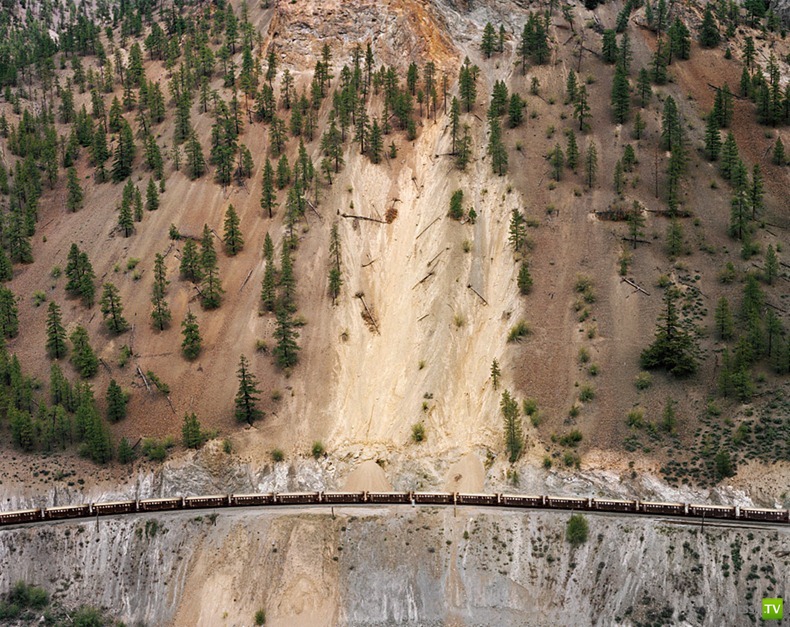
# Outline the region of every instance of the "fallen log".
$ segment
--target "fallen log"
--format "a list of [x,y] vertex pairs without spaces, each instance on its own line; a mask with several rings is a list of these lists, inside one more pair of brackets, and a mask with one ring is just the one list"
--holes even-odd
[[651,295],[641,287],[631,280],[627,278],[623,277],[622,280],[633,287],[637,290],[643,293],[648,296]]
[[488,303],[484,297],[470,284],[466,286],[473,291],[483,302],[487,307]]
[[440,220],[442,216],[440,216],[435,219],[418,234],[415,238],[415,240],[417,239],[434,224],[439,220]]
[[138,363],[136,366],[137,372],[142,379],[145,385],[148,392],[150,393],[150,386],[145,375],[142,371]]
[[364,216],[342,213],[339,215],[344,218],[348,218],[365,220],[379,223],[386,224],[387,222],[383,220],[376,218],[368,217]]

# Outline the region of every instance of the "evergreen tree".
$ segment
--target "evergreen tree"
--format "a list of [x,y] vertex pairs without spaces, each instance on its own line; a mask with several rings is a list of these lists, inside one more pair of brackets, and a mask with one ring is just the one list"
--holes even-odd
[[96,129],[91,148],[91,156],[92,162],[96,169],[96,180],[100,183],[104,182],[107,178],[107,173],[104,165],[110,155],[106,139],[106,133],[103,125],[99,124]]
[[224,236],[223,240],[227,254],[234,257],[238,252],[242,250],[244,241],[240,228],[240,220],[232,204],[231,203],[227,211],[224,223]]
[[196,414],[193,412],[191,413],[186,413],[184,417],[184,422],[182,426],[182,435],[183,443],[186,448],[191,448],[196,449],[201,447],[205,441],[206,437],[202,430]]
[[491,157],[492,171],[502,177],[507,172],[508,164],[508,158],[507,151],[503,143],[501,127],[498,119],[492,116],[489,120],[489,126],[490,130],[489,135],[488,153]]
[[294,323],[289,312],[285,308],[281,308],[277,313],[276,321],[277,325],[274,332],[274,336],[277,341],[274,351],[275,359],[278,366],[283,369],[287,369],[297,363],[299,347],[296,341],[298,334],[294,328]]
[[520,413],[517,401],[510,394],[506,389],[502,394],[500,404],[504,422],[505,441],[506,449],[508,453],[510,463],[515,463],[520,457],[524,447],[524,439],[520,417]]
[[611,29],[608,29],[603,31],[602,50],[602,55],[603,59],[606,63],[613,64],[616,62],[618,55],[618,50],[616,40],[616,35],[615,31]]
[[786,164],[786,160],[784,148],[783,143],[781,137],[777,137],[772,154],[772,164],[779,166],[783,166]]
[[85,306],[90,307],[94,304],[95,288],[94,282],[95,274],[86,253],[80,251],[76,244],[72,243],[68,256],[65,272],[67,278],[66,291],[71,294],[81,297]]
[[575,133],[572,129],[568,129],[567,134],[566,158],[565,160],[566,166],[575,172],[578,165],[580,155]]
[[525,260],[520,265],[517,280],[517,284],[521,295],[526,295],[530,293],[532,289],[533,281],[529,269],[529,265]]
[[453,97],[450,110],[450,121],[452,144],[452,154],[457,154],[456,147],[458,136],[460,129],[460,106],[456,97]]
[[519,94],[513,93],[510,98],[508,106],[508,113],[507,124],[509,128],[517,128],[522,124],[524,117],[524,109],[526,104]]
[[119,134],[112,170],[112,181],[119,182],[125,179],[131,174],[135,151],[133,133],[131,128],[126,120],[122,118]]
[[466,57],[460,70],[459,79],[459,94],[462,102],[467,112],[470,112],[475,103],[477,92],[476,80],[479,69],[475,66],[471,66],[470,60]]
[[283,189],[289,185],[291,181],[291,171],[287,157],[284,153],[278,162],[276,177],[276,181],[278,189]]
[[180,273],[182,277],[187,279],[194,283],[200,283],[203,277],[200,260],[200,256],[198,251],[196,242],[191,239],[187,239],[182,252],[182,256],[180,264]]
[[10,260],[6,254],[5,249],[0,246],[0,282],[5,282],[11,280],[13,277],[13,267]]
[[490,373],[491,378],[493,387],[495,391],[498,389],[501,372],[497,359],[494,359],[492,362]]
[[134,220],[131,207],[128,202],[122,202],[119,211],[118,226],[122,231],[125,237],[130,237],[134,230]]
[[46,326],[46,332],[47,336],[46,347],[49,354],[56,359],[59,359],[67,354],[66,336],[66,331],[62,323],[61,310],[59,306],[55,301],[51,301],[48,307]]
[[611,103],[614,120],[618,123],[622,124],[627,120],[630,109],[630,88],[626,72],[620,64],[615,70],[611,93]]
[[296,310],[295,300],[296,288],[296,280],[294,275],[291,254],[291,247],[287,239],[283,241],[281,253],[281,269],[279,283],[281,291],[281,307],[291,313]]
[[78,325],[69,337],[73,347],[72,356],[71,360],[78,372],[82,378],[89,378],[95,375],[98,370],[99,362],[89,342],[88,334],[85,328]]
[[383,150],[383,138],[381,128],[378,122],[378,118],[374,117],[368,140],[368,154],[372,163],[377,164],[381,161]]
[[726,341],[734,338],[734,320],[726,297],[721,297],[718,301],[714,314],[714,318],[716,327],[716,333],[719,339]]
[[729,132],[721,148],[720,155],[720,170],[722,175],[726,180],[730,180],[733,176],[735,172],[737,164],[740,159],[737,145],[733,133]]
[[161,331],[165,329],[171,318],[171,313],[165,299],[166,290],[169,283],[166,277],[166,271],[163,254],[157,253],[155,257],[154,272],[154,280],[152,290],[152,297],[151,301],[153,306],[151,316],[155,326]]
[[597,149],[595,143],[591,140],[588,145],[585,157],[585,178],[588,188],[591,189],[595,182],[598,170],[598,164]]
[[633,249],[636,249],[639,238],[644,236],[643,228],[645,227],[645,219],[640,205],[636,202],[634,203],[633,210],[628,215],[627,219],[629,230],[629,237],[632,242]]
[[464,214],[463,207],[463,190],[458,189],[451,196],[448,216],[456,220],[461,220]]
[[189,134],[189,139],[186,145],[186,153],[187,161],[186,166],[189,177],[193,180],[201,178],[206,171],[206,166],[201,145],[194,131]]
[[774,280],[778,275],[779,267],[779,261],[773,246],[769,244],[766,250],[764,272],[764,280],[770,285],[772,285]]
[[203,276],[201,286],[201,300],[202,306],[206,309],[216,309],[221,305],[223,290],[220,283],[217,256],[213,245],[212,232],[206,223],[204,226],[201,244],[200,262]]
[[107,419],[111,422],[117,422],[126,417],[129,395],[125,393],[115,379],[111,379],[106,393],[107,411]]
[[135,456],[134,450],[129,442],[126,437],[122,437],[122,438],[118,446],[117,454],[118,460],[121,464],[127,464],[134,460]]
[[187,359],[193,360],[199,355],[202,346],[202,342],[196,317],[190,310],[186,316],[182,323],[182,350]]
[[481,45],[481,49],[486,58],[490,58],[497,48],[496,41],[496,34],[493,25],[488,21],[484,27]]
[[588,96],[586,86],[582,85],[578,91],[576,103],[574,109],[574,116],[579,122],[579,130],[583,132],[588,126],[585,120],[590,117],[591,108],[588,102]]
[[527,227],[525,217],[519,210],[514,208],[511,213],[511,218],[509,226],[509,242],[515,254],[521,252],[526,242],[526,231]]
[[753,167],[752,179],[749,191],[749,203],[751,207],[751,219],[756,220],[759,213],[763,211],[764,182],[759,164],[755,163]]
[[15,211],[10,214],[10,223],[7,230],[8,244],[9,255],[11,262],[27,264],[33,262],[32,246],[30,242],[31,235],[30,230],[26,224],[24,216],[19,211]]
[[73,166],[68,169],[67,178],[67,194],[66,207],[68,211],[74,212],[82,207],[83,199],[83,192],[77,177],[76,169]]
[[276,269],[274,265],[274,258],[273,245],[269,235],[267,232],[264,243],[264,256],[266,264],[262,284],[261,298],[263,306],[269,311],[274,311],[276,300]]
[[146,192],[146,209],[149,211],[156,211],[159,207],[159,193],[156,185],[152,177],[149,181]]
[[566,104],[575,102],[577,95],[578,88],[578,84],[577,77],[575,71],[571,68],[569,71],[568,76],[566,80]]
[[681,224],[677,218],[672,218],[666,232],[666,251],[671,260],[679,256],[683,248],[683,232]]
[[264,164],[262,177],[261,208],[268,213],[268,217],[272,219],[273,211],[277,207],[276,199],[276,193],[274,187],[274,172],[270,160],[267,158]]
[[0,335],[6,338],[12,338],[17,336],[19,327],[18,316],[17,298],[10,289],[0,286]]
[[251,426],[254,421],[263,417],[263,412],[256,407],[260,392],[255,377],[250,371],[247,359],[243,355],[240,357],[239,368],[237,371],[239,385],[235,400],[235,416],[239,422],[246,422]]
[[335,222],[332,227],[330,235],[330,242],[329,253],[330,259],[329,282],[329,292],[334,305],[340,293],[342,284],[341,253],[341,247],[337,223]]
[[720,40],[720,34],[714,17],[711,4],[706,4],[702,25],[700,29],[700,44],[704,47],[711,48],[717,46]]
[[128,328],[128,323],[122,315],[123,309],[118,289],[113,283],[105,283],[100,301],[100,307],[108,328],[115,333],[120,333],[124,331]]
[[646,369],[663,368],[675,376],[680,377],[692,374],[697,370],[697,358],[698,348],[692,335],[684,329],[681,322],[678,301],[680,297],[680,292],[676,287],[671,286],[665,291],[664,298],[665,311],[660,315],[657,325],[655,341],[642,352],[640,360],[642,367]]
[[638,75],[637,82],[637,90],[640,100],[640,105],[643,109],[650,100],[652,96],[652,90],[650,76],[646,68],[641,68]]
[[715,161],[718,159],[721,148],[721,140],[718,122],[713,115],[709,115],[706,126],[705,137],[705,154],[709,161]]
[[464,172],[471,158],[472,142],[469,125],[465,124],[463,128],[463,134],[458,143],[458,147],[456,155],[455,165],[460,170]]
[[557,143],[554,148],[549,154],[549,161],[552,167],[552,176],[556,181],[560,180],[564,164],[564,154],[558,143]]

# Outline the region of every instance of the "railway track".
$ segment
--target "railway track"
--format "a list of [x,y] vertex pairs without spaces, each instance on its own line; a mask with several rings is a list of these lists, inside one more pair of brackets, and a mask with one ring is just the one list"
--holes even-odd
[[467,506],[488,507],[521,511],[526,510],[557,510],[666,518],[669,523],[745,527],[749,523],[755,528],[786,526],[790,530],[790,510],[683,503],[667,503],[632,500],[600,499],[579,497],[534,496],[498,493],[490,494],[475,494],[451,492],[299,492],[295,493],[273,493],[239,494],[174,497],[94,503],[0,512],[0,526],[32,524],[60,520],[74,520],[142,513],[247,507],[277,508],[287,506],[410,505]]

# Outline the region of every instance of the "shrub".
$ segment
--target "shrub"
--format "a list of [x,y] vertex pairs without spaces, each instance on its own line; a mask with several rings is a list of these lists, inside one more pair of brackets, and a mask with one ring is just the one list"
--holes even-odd
[[538,405],[536,400],[532,398],[528,398],[523,400],[523,413],[529,416],[533,416],[537,413],[538,409]]
[[546,469],[550,469],[552,466],[552,460],[550,456],[546,455],[543,459],[543,467]]
[[276,463],[284,461],[285,456],[283,450],[276,448],[271,451],[272,460]]
[[264,625],[266,620],[265,613],[264,609],[259,609],[255,614],[254,619],[255,625],[260,626]]
[[578,443],[582,441],[583,437],[582,433],[577,429],[570,432],[559,438],[559,443],[563,446],[576,447]]
[[232,448],[232,443],[229,438],[225,438],[223,441],[223,452],[227,454],[228,454],[232,453],[233,447]]
[[593,387],[588,385],[582,385],[579,395],[579,400],[582,402],[587,402],[593,400],[595,397],[595,392]]
[[589,375],[594,377],[598,375],[600,371],[599,366],[596,364],[591,364],[588,369],[588,373]]
[[643,371],[639,373],[635,379],[635,385],[638,390],[644,390],[648,388],[652,385],[652,376],[649,372]]
[[316,459],[320,458],[321,456],[325,454],[325,447],[321,441],[315,441],[311,448],[311,452],[312,456]]
[[574,547],[579,546],[587,541],[589,534],[589,526],[585,517],[580,514],[573,514],[567,522],[566,531],[566,540]]
[[421,421],[412,425],[412,439],[415,443],[419,443],[423,442],[426,438],[425,427]]
[[526,321],[520,320],[511,328],[509,332],[507,342],[518,342],[524,337],[528,336],[531,332],[529,325]]
[[584,364],[589,362],[590,358],[589,350],[585,347],[580,347],[578,354],[578,358],[580,363]]
[[630,411],[627,416],[627,423],[629,427],[640,428],[644,427],[644,414],[643,410],[639,408],[635,408]]

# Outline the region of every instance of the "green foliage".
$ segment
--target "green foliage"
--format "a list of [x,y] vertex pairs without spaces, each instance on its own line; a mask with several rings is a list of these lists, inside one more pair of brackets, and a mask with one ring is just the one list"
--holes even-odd
[[226,252],[229,256],[234,256],[242,250],[244,242],[240,227],[240,220],[232,204],[230,204],[225,216],[224,227],[224,235],[223,240]]
[[588,540],[589,532],[589,526],[586,518],[580,514],[573,514],[569,519],[566,526],[566,539],[574,548],[583,544]]
[[125,393],[115,379],[111,379],[106,393],[107,411],[107,419],[111,422],[117,422],[126,417],[129,395]]
[[254,622],[256,626],[260,626],[264,625],[266,621],[266,617],[265,612],[262,608],[256,611],[254,618]]
[[213,243],[213,235],[211,229],[205,223],[201,240],[200,262],[202,273],[201,292],[201,303],[205,310],[215,309],[221,306],[223,290],[220,283],[217,257]]
[[529,269],[529,264],[525,260],[520,264],[517,279],[517,283],[520,294],[525,295],[529,294],[532,290],[533,282]]
[[87,330],[81,326],[77,326],[70,336],[70,340],[73,346],[71,361],[82,378],[89,378],[95,375],[98,370],[99,362],[89,342]]
[[120,442],[118,446],[117,454],[118,460],[121,464],[127,464],[131,462],[135,459],[136,455],[129,442],[124,436]]
[[123,309],[118,289],[113,283],[105,283],[100,301],[100,307],[108,328],[115,333],[120,333],[124,331],[129,327],[128,323],[122,315]]
[[67,279],[66,290],[70,295],[80,296],[85,306],[89,307],[93,305],[95,293],[95,287],[94,283],[95,275],[92,267],[86,253],[80,251],[77,245],[72,243],[68,256],[65,272]]
[[520,342],[525,337],[531,334],[531,329],[528,323],[524,320],[520,320],[509,330],[507,341],[510,342]]
[[235,400],[235,413],[236,419],[240,422],[247,422],[250,426],[256,420],[263,418],[264,414],[257,406],[260,391],[257,387],[257,383],[256,378],[250,370],[249,363],[243,355],[240,358],[237,374],[239,385]]
[[324,444],[320,441],[315,441],[312,445],[311,450],[311,454],[315,459],[319,459],[320,457],[325,455],[325,449]]
[[412,425],[412,431],[411,435],[412,439],[415,443],[420,443],[426,440],[426,432],[424,423],[419,422]]
[[498,361],[497,359],[493,359],[491,367],[490,372],[492,383],[494,390],[498,390],[499,381],[501,376],[501,372]]
[[449,216],[456,220],[460,220],[464,217],[463,202],[463,190],[459,189],[451,195],[449,210]]
[[654,342],[642,352],[640,360],[642,367],[648,369],[661,368],[678,377],[686,376],[694,373],[697,368],[698,355],[699,349],[692,334],[684,328],[681,322],[678,301],[680,297],[680,292],[676,287],[672,286],[666,290],[664,297],[665,310],[659,317]]
[[183,338],[182,345],[182,351],[187,359],[193,360],[199,355],[202,346],[202,342],[196,317],[190,310],[186,316],[182,323],[182,334]]
[[18,315],[17,298],[10,289],[0,286],[0,335],[6,338],[12,338],[17,336],[19,328]]
[[283,308],[278,311],[276,315],[276,327],[274,332],[274,336],[277,342],[274,351],[275,361],[280,368],[285,369],[292,367],[297,363],[299,347],[296,340],[299,336],[294,327],[294,323],[290,313]]
[[508,390],[502,392],[500,403],[504,424],[505,440],[506,449],[509,455],[510,464],[516,462],[521,455],[525,444],[524,439],[518,404],[516,400],[512,397]]
[[188,448],[192,448],[196,449],[201,447],[208,437],[202,430],[199,422],[195,413],[191,412],[184,415],[184,421],[182,427],[182,437],[184,446]]

